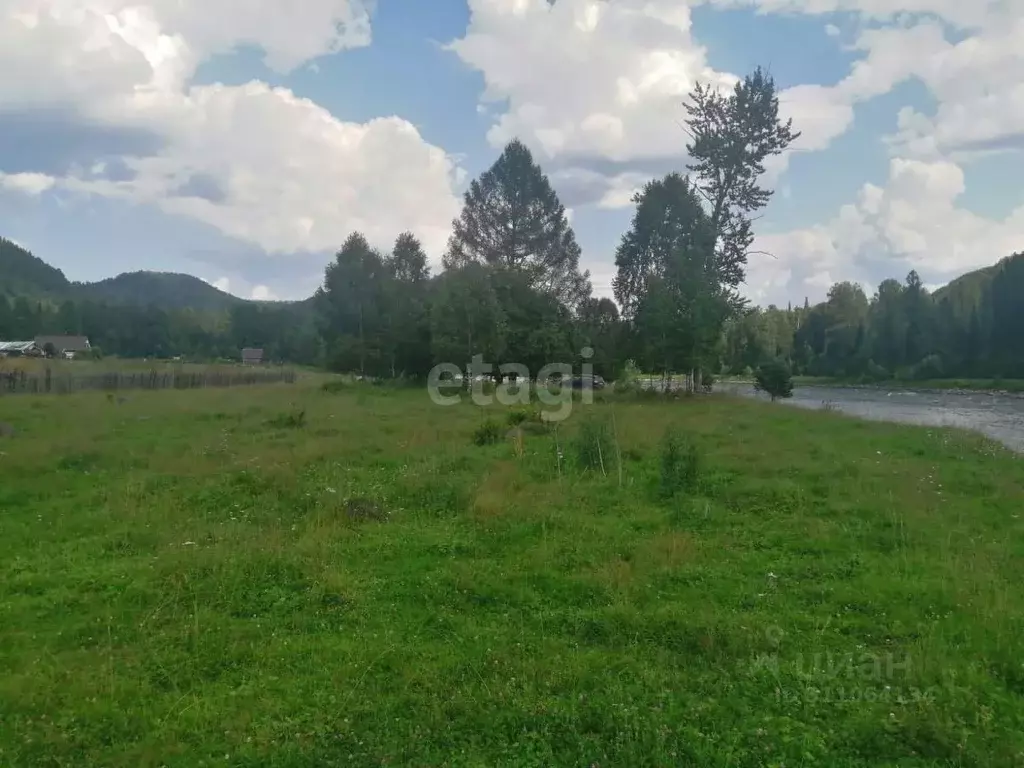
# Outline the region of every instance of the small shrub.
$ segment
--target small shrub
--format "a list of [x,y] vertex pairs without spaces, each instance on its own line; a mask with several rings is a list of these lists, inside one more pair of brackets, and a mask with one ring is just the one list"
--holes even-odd
[[504,433],[502,426],[496,421],[492,419],[488,419],[477,427],[473,434],[473,443],[478,446],[483,446],[497,443],[501,440]]
[[345,500],[343,509],[345,517],[349,520],[355,522],[378,521],[378,522],[388,520],[388,513],[381,505],[372,499],[364,497],[353,497]]
[[755,374],[754,386],[756,391],[762,391],[767,393],[773,402],[779,398],[792,398],[793,390],[792,374],[789,366],[783,359],[773,359],[759,366]]
[[304,426],[306,422],[306,418],[305,409],[301,410],[285,413],[268,420],[267,424],[272,427],[277,428],[300,428]]
[[892,375],[887,369],[871,360],[868,360],[863,376],[864,380],[868,382],[882,382],[891,379]]
[[577,466],[584,471],[589,470],[598,471],[605,474],[615,469],[616,451],[613,432],[608,420],[596,417],[589,417],[582,422],[578,432],[572,441],[572,448],[576,458]]
[[621,371],[617,377],[616,384],[621,383],[624,385],[637,384],[641,376],[640,370],[636,363],[633,359],[627,359]]
[[941,356],[935,354],[930,354],[913,367],[912,378],[918,380],[941,379],[945,374],[945,370]]
[[532,418],[517,425],[518,429],[525,434],[541,435],[548,434],[552,429],[552,423],[543,419],[541,412],[537,412]]
[[623,459],[627,461],[636,462],[642,461],[644,457],[643,451],[635,447],[626,449],[622,453]]
[[335,394],[347,390],[350,386],[348,382],[339,379],[330,381],[324,383],[321,388],[324,393]]
[[508,412],[506,419],[508,426],[515,427],[531,419],[532,415],[530,412],[525,409],[516,409]]
[[700,455],[697,446],[677,431],[669,427],[664,436],[661,448],[660,493],[663,498],[670,498],[681,492],[688,492],[696,489],[699,482],[701,467]]

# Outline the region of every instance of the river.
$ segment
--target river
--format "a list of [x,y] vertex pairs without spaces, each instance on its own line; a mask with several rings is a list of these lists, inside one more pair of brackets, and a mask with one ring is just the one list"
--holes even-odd
[[[902,389],[812,386],[795,386],[792,399],[781,401],[793,406],[816,409],[831,407],[850,415],[868,419],[932,426],[955,427],[977,431],[1002,443],[1015,451],[1024,453],[1024,395],[980,392],[951,392],[939,390],[913,391]],[[756,393],[750,384],[723,383],[715,386],[715,390],[743,396],[768,399],[766,395]]]

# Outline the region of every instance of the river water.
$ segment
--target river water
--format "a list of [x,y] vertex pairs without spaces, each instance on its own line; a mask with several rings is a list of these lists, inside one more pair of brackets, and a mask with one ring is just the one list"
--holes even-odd
[[[792,398],[781,402],[800,407],[818,409],[828,406],[850,415],[868,419],[932,426],[964,428],[980,432],[1004,444],[1015,451],[1024,453],[1024,395],[979,392],[915,391],[899,389],[811,386],[795,386]],[[714,387],[718,391],[749,397],[768,399],[766,395],[756,393],[750,384],[723,383]]]

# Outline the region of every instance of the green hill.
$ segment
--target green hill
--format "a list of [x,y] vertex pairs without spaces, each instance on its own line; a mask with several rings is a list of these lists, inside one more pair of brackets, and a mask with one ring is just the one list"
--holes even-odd
[[[140,271],[125,273],[96,282],[70,282],[61,270],[53,267],[12,241],[0,237],[0,296],[57,302],[64,300],[87,300],[109,304],[140,306],[152,306],[165,310],[191,309],[195,311],[221,313],[241,305],[260,305],[269,303],[242,299],[220,290],[200,279],[187,274],[166,272]],[[275,305],[295,304],[296,308],[308,308],[309,300],[299,302],[269,302]]]
[[69,291],[71,285],[62,271],[51,266],[14,242],[0,237],[0,295],[8,295],[14,297],[26,295],[39,298],[66,295]]
[[194,276],[177,273],[139,271],[123,274],[94,283],[74,283],[74,294],[79,298],[116,304],[151,305],[164,309],[192,309],[200,311],[222,312],[244,301],[244,300],[222,291]]
[[954,307],[965,315],[981,304],[992,285],[994,279],[1007,265],[1018,260],[1024,260],[1024,253],[1018,253],[1004,258],[995,264],[962,275],[936,291],[933,296],[937,303],[948,299]]

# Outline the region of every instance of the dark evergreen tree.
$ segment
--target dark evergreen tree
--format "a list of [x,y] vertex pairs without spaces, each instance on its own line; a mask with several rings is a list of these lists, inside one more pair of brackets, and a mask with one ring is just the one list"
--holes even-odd
[[399,236],[387,261],[386,306],[384,310],[386,354],[390,363],[390,375],[394,376],[402,374],[419,378],[427,375],[432,365],[430,342],[429,291],[429,271],[426,255],[418,239],[407,231]]
[[500,269],[523,273],[532,289],[551,294],[572,310],[590,293],[589,273],[579,270],[580,250],[563,208],[548,180],[526,146],[518,140],[513,140],[505,148],[500,158],[469,187],[461,215],[453,223],[454,229],[444,261],[446,268],[455,268],[474,262]]
[[332,262],[326,267],[324,283],[315,298],[320,319],[320,331],[325,344],[329,367],[336,370],[356,371],[363,375],[380,375],[390,372],[390,362],[383,350],[386,331],[385,313],[387,269],[382,255],[371,247],[364,236],[357,232],[349,236]]
[[793,385],[791,371],[789,365],[783,360],[777,358],[768,361],[759,366],[755,373],[755,390],[767,393],[773,402],[780,398],[792,398]]

